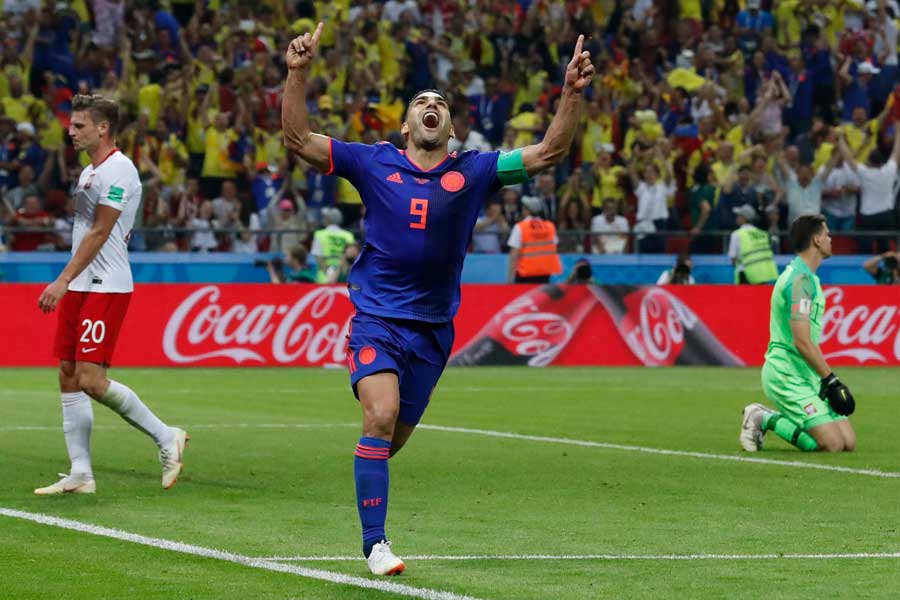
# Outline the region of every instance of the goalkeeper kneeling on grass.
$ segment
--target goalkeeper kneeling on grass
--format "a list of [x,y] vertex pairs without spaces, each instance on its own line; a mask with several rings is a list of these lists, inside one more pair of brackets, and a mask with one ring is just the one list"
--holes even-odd
[[791,224],[790,238],[797,255],[778,278],[772,294],[770,314],[770,339],[762,372],[762,386],[767,397],[777,408],[777,412],[757,403],[744,407],[739,441],[745,451],[756,451],[761,448],[765,434],[770,431],[803,451],[853,451],[856,445],[856,435],[847,417],[854,412],[855,402],[850,390],[834,374],[822,354],[818,344],[825,312],[825,298],[816,272],[822,261],[832,255],[830,234],[823,215],[802,215]]

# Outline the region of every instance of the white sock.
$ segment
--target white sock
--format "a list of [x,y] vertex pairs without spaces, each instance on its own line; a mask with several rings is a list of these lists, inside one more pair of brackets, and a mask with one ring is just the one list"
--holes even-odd
[[128,423],[152,437],[159,448],[172,442],[173,436],[172,432],[140,399],[135,392],[126,386],[110,379],[109,387],[100,401],[122,416]]
[[64,437],[71,463],[70,474],[78,473],[87,475],[92,477],[92,472],[90,452],[90,440],[93,422],[93,411],[90,397],[82,391],[73,393],[61,393]]

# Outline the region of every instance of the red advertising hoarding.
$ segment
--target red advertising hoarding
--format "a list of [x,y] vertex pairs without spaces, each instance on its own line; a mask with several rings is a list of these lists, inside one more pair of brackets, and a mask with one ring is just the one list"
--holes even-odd
[[[463,285],[462,307],[455,321],[456,337],[451,365],[521,364],[534,366],[641,365],[707,365],[756,366],[762,363],[769,333],[770,286],[557,286]],[[120,366],[333,366],[345,364],[347,326],[353,310],[344,287],[299,285],[227,284],[137,284],[116,350],[114,364]],[[845,286],[825,288],[827,303],[821,343],[826,358],[835,365],[900,365],[900,287]],[[0,366],[40,366],[56,364],[51,351],[57,316],[41,314],[36,305],[43,284],[1,284],[0,289]]]

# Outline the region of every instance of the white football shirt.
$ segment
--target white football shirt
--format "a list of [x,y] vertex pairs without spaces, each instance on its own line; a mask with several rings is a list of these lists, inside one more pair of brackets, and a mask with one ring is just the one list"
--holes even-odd
[[93,261],[67,286],[70,291],[105,293],[124,293],[133,291],[133,281],[128,257],[127,244],[141,200],[142,188],[138,172],[131,160],[115,148],[99,166],[88,165],[82,172],[73,196],[75,211],[72,242],[72,255],[76,252],[82,240],[93,224],[97,204],[119,209],[120,214],[108,238]]

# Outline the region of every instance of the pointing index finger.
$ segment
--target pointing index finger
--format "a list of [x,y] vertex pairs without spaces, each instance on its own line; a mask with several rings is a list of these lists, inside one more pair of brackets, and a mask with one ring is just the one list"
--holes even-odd
[[584,34],[580,34],[576,42],[576,43],[573,55],[573,60],[578,60],[581,56],[584,38]]
[[315,31],[312,36],[311,45],[312,49],[317,49],[319,39],[324,27],[324,22],[319,22],[317,26]]

